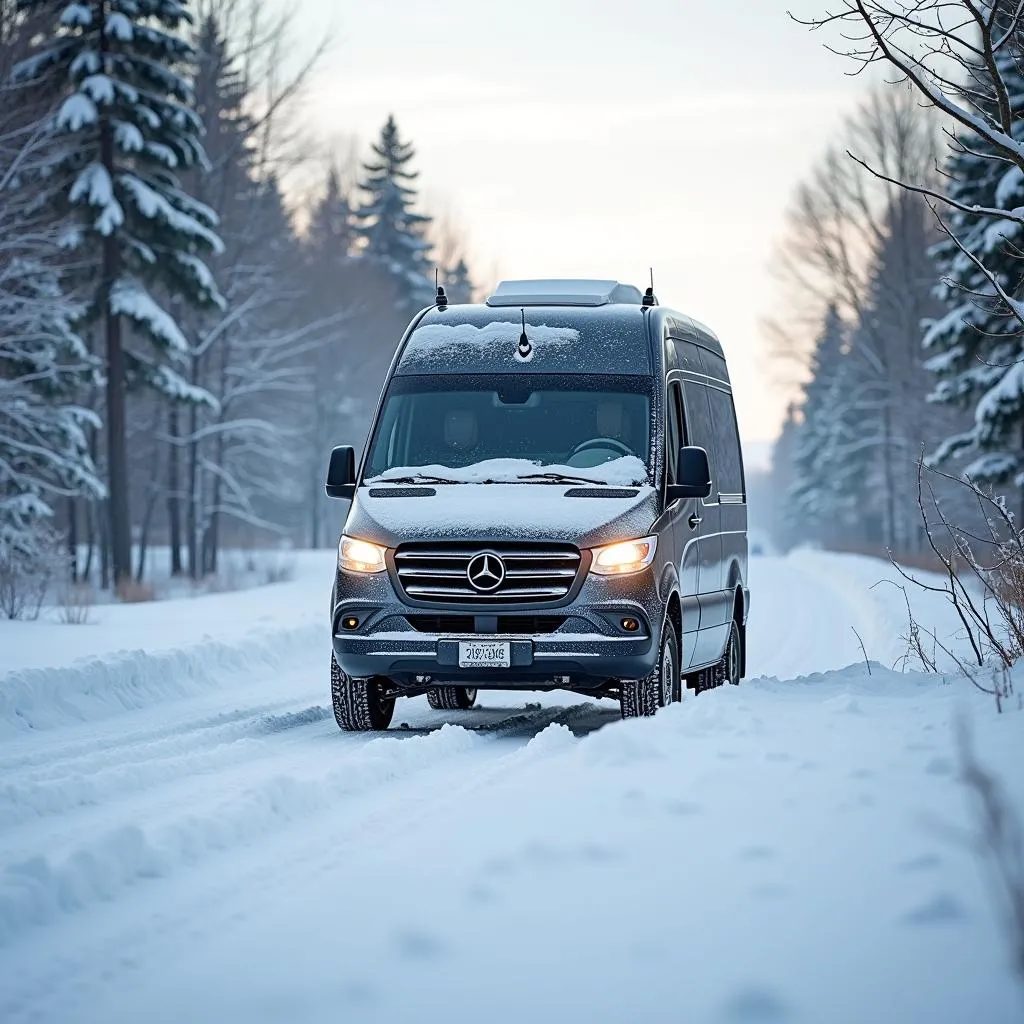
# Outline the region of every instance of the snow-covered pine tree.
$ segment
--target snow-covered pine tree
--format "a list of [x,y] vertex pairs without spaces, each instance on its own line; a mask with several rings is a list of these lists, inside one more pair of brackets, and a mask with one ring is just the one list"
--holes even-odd
[[430,303],[433,297],[433,271],[429,259],[430,245],[425,236],[432,218],[414,211],[417,192],[412,186],[419,174],[410,167],[416,153],[412,144],[401,140],[394,117],[389,116],[376,143],[372,146],[373,158],[363,165],[364,176],[358,185],[367,198],[357,211],[357,233],[361,240],[363,257],[382,268],[392,281],[399,310],[406,316]]
[[445,276],[446,293],[450,302],[455,303],[469,303],[473,301],[474,285],[466,262],[464,257],[460,257],[455,266],[448,270]]
[[[18,255],[11,237],[1,246],[0,263],[0,571],[5,592],[4,609],[10,616],[20,611],[20,582],[47,572],[54,550],[52,539],[53,502],[60,497],[101,497],[105,490],[96,475],[89,453],[88,429],[98,425],[92,413],[77,404],[99,369],[71,325],[77,311],[61,291],[58,271],[42,251],[39,235]],[[0,235],[18,226],[0,214]],[[53,245],[50,260],[58,254]]]
[[[950,238],[934,246],[932,254],[943,277],[935,293],[950,311],[928,324],[924,339],[928,369],[938,376],[933,400],[974,408],[974,422],[970,429],[949,436],[932,455],[939,464],[955,456],[974,456],[963,472],[980,482],[1010,482],[1020,489],[1024,480],[1024,331],[977,264]],[[961,140],[947,167],[949,197],[962,206],[1012,210],[1024,207],[1024,174],[996,154],[982,137],[961,132]],[[1024,298],[1022,224],[952,208],[945,218],[950,231],[971,256],[980,261],[1013,299]],[[1024,143],[1024,82],[1019,34],[1014,34],[995,57],[998,71],[1006,87],[1013,113],[1013,139]],[[989,80],[983,69],[977,70],[978,94],[982,96],[982,84]]]
[[841,441],[838,417],[842,405],[837,405],[844,363],[845,329],[835,305],[829,305],[815,347],[810,366],[810,376],[805,386],[800,425],[796,437],[793,455],[794,478],[789,492],[793,514],[803,522],[805,536],[809,533],[821,537],[834,523],[836,511],[836,446]]
[[79,310],[62,288],[62,254],[58,245],[61,225],[44,202],[44,191],[16,187],[21,180],[49,162],[53,142],[43,129],[47,112],[44,95],[10,81],[11,65],[24,57],[38,26],[34,19],[14,15],[13,4],[0,0],[0,604],[5,615],[18,615],[23,609],[28,588],[52,566],[54,501],[62,496],[98,498],[104,492],[90,459],[87,433],[96,424],[92,414],[78,405],[83,392],[94,383],[98,367],[71,326]]
[[131,524],[128,495],[125,408],[128,382],[145,382],[175,400],[208,401],[206,394],[189,387],[173,366],[186,358],[190,347],[174,318],[158,303],[149,290],[155,285],[197,307],[222,302],[203,255],[220,250],[214,214],[181,189],[179,174],[205,162],[191,86],[182,73],[194,58],[194,50],[178,32],[191,18],[180,0],[78,0],[54,4],[52,0],[19,0],[20,8],[31,13],[53,12],[53,22],[17,73],[21,81],[60,86],[60,100],[52,116],[52,129],[64,143],[56,150],[49,173],[67,182],[63,200],[77,216],[77,226],[64,240],[97,283],[86,315],[102,323],[106,365],[106,418],[111,557],[115,584],[130,576]]
[[315,205],[311,213],[306,246],[310,259],[316,262],[325,260],[335,269],[350,258],[354,241],[353,214],[348,197],[342,189],[340,176],[336,168],[332,166],[328,172],[323,195]]

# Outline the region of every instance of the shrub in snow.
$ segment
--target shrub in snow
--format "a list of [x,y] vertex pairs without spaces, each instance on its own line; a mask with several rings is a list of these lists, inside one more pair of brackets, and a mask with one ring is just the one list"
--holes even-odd
[[19,531],[18,536],[0,534],[0,615],[9,619],[37,619],[52,580],[59,567],[56,536],[38,523],[32,531]]

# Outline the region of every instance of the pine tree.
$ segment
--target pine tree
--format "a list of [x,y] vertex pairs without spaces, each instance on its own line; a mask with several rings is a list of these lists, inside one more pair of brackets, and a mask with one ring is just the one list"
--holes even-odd
[[[62,143],[49,170],[50,177],[70,182],[62,197],[78,221],[64,240],[98,281],[85,315],[102,322],[106,364],[106,419],[111,552],[115,585],[131,573],[131,524],[128,496],[125,407],[129,382],[147,383],[172,399],[202,401],[209,396],[188,386],[174,367],[186,357],[190,347],[174,318],[163,309],[150,292],[154,285],[199,307],[222,301],[202,256],[220,249],[214,214],[180,188],[179,174],[205,162],[191,86],[181,72],[194,58],[193,48],[177,33],[191,19],[179,0],[75,0],[57,5],[55,21],[18,72],[22,81],[59,84],[62,96],[50,125]],[[29,13],[54,10],[52,0],[21,0],[20,6]]]
[[451,303],[469,303],[473,301],[474,287],[465,259],[461,256],[455,266],[446,272],[445,279],[446,293]]
[[834,523],[839,497],[836,470],[845,430],[840,415],[843,405],[842,396],[847,358],[844,354],[845,328],[834,305],[828,308],[816,345],[810,368],[810,378],[805,386],[800,425],[793,453],[794,478],[790,491],[794,515],[804,520],[806,530],[825,533]]
[[323,265],[323,261],[335,269],[350,258],[354,241],[353,214],[348,197],[343,191],[337,169],[332,167],[328,173],[323,196],[316,204],[311,214],[306,247],[313,265]]
[[394,117],[390,115],[372,149],[375,157],[363,165],[364,177],[359,186],[367,198],[357,212],[358,228],[364,258],[384,269],[393,283],[398,309],[406,315],[430,303],[433,297],[433,274],[429,259],[430,245],[425,236],[431,218],[413,211],[417,195],[411,184],[419,175],[409,168],[415,154],[412,144],[401,141]]
[[[981,270],[950,238],[933,247],[932,254],[943,277],[935,293],[950,311],[929,324],[924,339],[928,369],[938,376],[933,396],[936,401],[974,408],[974,423],[969,429],[945,439],[932,458],[939,463],[958,455],[975,455],[964,472],[978,481],[1024,483],[1024,333],[1019,320],[1011,314]],[[1018,170],[997,157],[981,137],[965,137],[947,166],[949,196],[958,204],[1012,210],[1024,206],[1024,180]],[[1021,298],[1024,249],[1021,224],[953,209],[947,217],[948,227],[960,244],[985,266],[1012,298]],[[1024,84],[1018,44],[998,51],[997,66],[1008,90],[1014,114],[1014,139],[1024,142]],[[979,70],[979,83],[986,75]]]
[[[105,489],[97,478],[89,454],[88,429],[97,425],[93,414],[77,405],[80,396],[99,369],[71,325],[77,309],[62,295],[58,270],[41,255],[38,237],[29,251],[13,256],[9,243],[0,262],[0,570],[7,578],[37,574],[46,567],[55,499],[62,497],[101,497]],[[0,225],[8,230],[14,225],[0,216]]]

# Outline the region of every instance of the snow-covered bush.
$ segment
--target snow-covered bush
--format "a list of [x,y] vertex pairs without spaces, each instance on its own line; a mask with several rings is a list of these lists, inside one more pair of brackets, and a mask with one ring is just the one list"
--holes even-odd
[[[993,676],[991,683],[977,669],[992,666],[1003,673],[1024,656],[1024,528],[1017,523],[1003,497],[968,477],[957,478],[921,463],[918,468],[918,506],[928,544],[943,570],[938,577],[917,576],[893,560],[902,577],[921,589],[945,595],[956,611],[973,658],[970,665],[952,653],[949,643],[921,626],[910,613],[909,647],[913,656],[927,670],[936,670],[936,659],[927,650],[940,650],[955,662],[978,687],[994,695],[998,705],[1006,695],[1003,675]],[[933,480],[959,486],[972,498],[980,512],[981,533],[952,520],[933,484]]]
[[26,618],[37,619],[59,563],[55,534],[37,523],[31,531],[22,530],[16,535],[11,531],[4,532],[0,528],[0,615],[11,620]]

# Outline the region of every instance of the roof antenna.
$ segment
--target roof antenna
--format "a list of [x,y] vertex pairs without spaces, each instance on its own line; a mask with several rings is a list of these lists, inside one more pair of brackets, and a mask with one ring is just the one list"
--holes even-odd
[[522,327],[522,331],[517,348],[517,352],[520,358],[525,359],[531,355],[532,351],[532,346],[526,334],[525,310],[521,307]]
[[435,265],[435,285],[436,291],[435,300],[435,304],[438,308],[443,309],[447,307],[448,301],[444,288],[439,284],[438,275],[438,269]]
[[646,307],[650,307],[657,304],[657,300],[654,293],[653,268],[650,268],[650,285],[647,289],[642,299],[642,306]]

